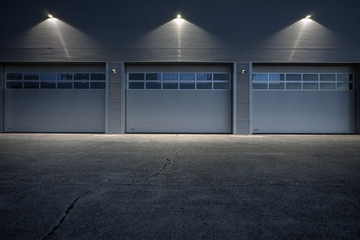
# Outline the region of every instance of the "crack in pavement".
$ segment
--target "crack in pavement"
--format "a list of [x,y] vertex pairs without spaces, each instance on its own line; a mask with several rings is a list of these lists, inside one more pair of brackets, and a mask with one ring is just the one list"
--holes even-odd
[[[54,227],[53,228],[46,236],[41,239],[44,240],[51,238],[62,225],[66,219],[70,212],[75,206],[76,203],[83,197],[93,191],[101,187],[104,184],[101,184],[81,194],[76,198],[72,202],[66,210],[63,216],[60,220],[58,224]],[[171,165],[171,161],[168,157],[167,160],[166,158],[167,162],[164,164],[163,168],[154,174],[140,181],[140,180],[129,184],[127,185],[132,185],[138,183],[142,181],[146,181],[151,178],[154,177],[159,176],[166,168],[170,163]]]
[[166,168],[168,165],[172,163],[169,157],[166,159],[167,161],[164,165],[162,169],[154,174],[145,178],[141,180],[138,180],[134,182],[127,184],[130,185],[136,184],[138,183],[149,180],[150,178],[159,176]]
[[165,169],[170,163],[171,165],[171,160],[169,158],[165,159],[167,160],[167,163],[165,163],[162,169],[156,173],[149,177],[145,178],[145,180],[147,180],[151,178],[151,177],[155,177],[160,175]]
[[84,192],[77,197],[69,206],[66,210],[63,216],[60,220],[59,223],[42,239],[45,240],[51,238],[55,233],[62,225],[67,217],[70,213],[70,212],[74,207],[77,202],[84,196],[90,193],[90,192],[95,190],[102,186],[102,184],[101,184],[97,186],[85,192]]

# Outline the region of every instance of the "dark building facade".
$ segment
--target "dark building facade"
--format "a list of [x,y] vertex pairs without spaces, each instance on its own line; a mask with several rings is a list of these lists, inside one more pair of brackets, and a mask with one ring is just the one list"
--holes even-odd
[[0,11],[2,35],[0,42],[0,132],[94,132],[117,133],[227,133],[242,134],[265,133],[360,133],[360,127],[360,14],[360,0],[148,0],[116,1],[112,0],[32,1],[2,0]]

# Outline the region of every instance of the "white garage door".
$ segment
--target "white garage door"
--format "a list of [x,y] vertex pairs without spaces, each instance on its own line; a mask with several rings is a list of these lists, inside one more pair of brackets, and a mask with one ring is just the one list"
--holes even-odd
[[199,66],[184,65],[176,66],[142,66],[134,65],[127,67],[126,116],[126,131],[130,133],[198,133],[231,133],[231,68],[225,65]]
[[5,93],[4,130],[7,132],[104,132],[105,128],[105,92],[106,78],[104,65],[87,65],[83,66],[77,65],[14,65],[5,67]]
[[351,67],[343,66],[311,66],[295,67],[273,66],[258,66],[253,68],[252,79],[252,127],[253,133],[354,133],[355,129],[355,107],[354,84],[354,77]]

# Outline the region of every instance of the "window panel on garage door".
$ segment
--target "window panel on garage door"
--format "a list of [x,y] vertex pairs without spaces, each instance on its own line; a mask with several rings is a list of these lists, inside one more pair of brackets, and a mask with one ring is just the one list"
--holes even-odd
[[293,90],[302,91],[340,91],[353,90],[353,74],[349,73],[343,74],[345,73],[252,73],[252,89],[256,91],[257,90],[285,90],[295,91]]
[[6,89],[47,89],[45,90],[53,89],[95,89],[93,90],[105,89],[106,85],[106,76],[105,72],[96,72],[92,73],[88,72],[76,73],[77,72],[71,73],[67,72],[61,73],[52,72],[30,73],[21,73],[8,72],[6,75]]
[[231,89],[231,78],[230,73],[198,73],[194,72],[180,73],[165,73],[128,73],[128,89],[155,89],[172,90],[176,89],[189,90],[227,90]]

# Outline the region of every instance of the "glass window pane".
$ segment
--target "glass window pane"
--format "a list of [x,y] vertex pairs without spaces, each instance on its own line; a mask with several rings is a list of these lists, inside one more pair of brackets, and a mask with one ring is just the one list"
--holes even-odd
[[161,80],[161,74],[159,73],[150,73],[146,74],[146,80]]
[[226,73],[222,74],[216,74],[215,72],[214,76],[214,80],[230,80],[230,74]]
[[316,83],[303,83],[303,89],[306,90],[317,90],[318,88],[318,84]]
[[269,85],[269,89],[284,89],[284,83],[279,83],[281,82],[277,83],[270,83]]
[[72,83],[70,82],[58,82],[57,84],[57,88],[60,89],[72,89]]
[[178,83],[166,82],[164,82],[163,85],[163,89],[178,89]]
[[195,83],[180,83],[180,89],[195,89]]
[[145,74],[143,73],[130,73],[129,76],[129,80],[145,80]]
[[286,80],[289,81],[301,81],[301,74],[286,74]]
[[155,82],[147,82],[146,85],[146,89],[161,89],[161,83]]
[[337,80],[340,81],[352,81],[352,74],[337,74]]
[[320,89],[326,90],[330,90],[335,89],[335,83],[321,83],[320,85]]
[[44,89],[55,89],[56,87],[56,83],[54,82],[41,82],[41,88]]
[[303,74],[303,80],[306,81],[318,81],[318,74]]
[[214,89],[229,89],[229,82],[214,82]]
[[267,89],[268,87],[267,83],[261,83],[253,82],[252,85],[253,89]]
[[91,89],[105,89],[105,82],[91,82]]
[[284,81],[284,74],[269,74],[269,81]]
[[22,82],[7,82],[7,88],[16,88],[17,89],[22,88]]
[[350,90],[350,87],[349,82],[345,82],[339,83],[338,81],[337,88],[339,90]]
[[335,81],[335,74],[320,74],[320,81]]
[[85,82],[74,82],[74,89],[89,89],[89,83]]
[[195,80],[195,73],[180,73],[180,80],[186,80],[184,81],[191,80]]
[[7,80],[22,80],[23,74],[21,73],[7,73]]
[[197,73],[196,75],[196,79],[199,81],[206,80],[212,80],[212,74],[210,73]]
[[301,83],[287,83],[286,85],[286,89],[295,90],[301,89]]
[[40,73],[40,80],[46,80],[44,81],[52,80],[56,80],[56,73]]
[[24,84],[24,88],[27,89],[38,89],[39,87],[39,82],[25,82]]
[[105,81],[106,77],[105,73],[91,73],[91,80],[100,80]]
[[24,80],[39,80],[39,74],[37,73],[24,73]]
[[89,73],[75,73],[74,76],[74,80],[89,80]]
[[73,74],[71,73],[58,73],[57,79],[60,80],[73,80]]
[[252,74],[252,80],[255,81],[267,81],[268,79],[268,74]]
[[210,82],[206,83],[197,83],[197,89],[212,89],[212,83]]
[[130,82],[129,85],[129,89],[144,89],[144,82]]
[[163,80],[178,80],[178,74],[176,73],[165,73],[161,74],[163,75]]

